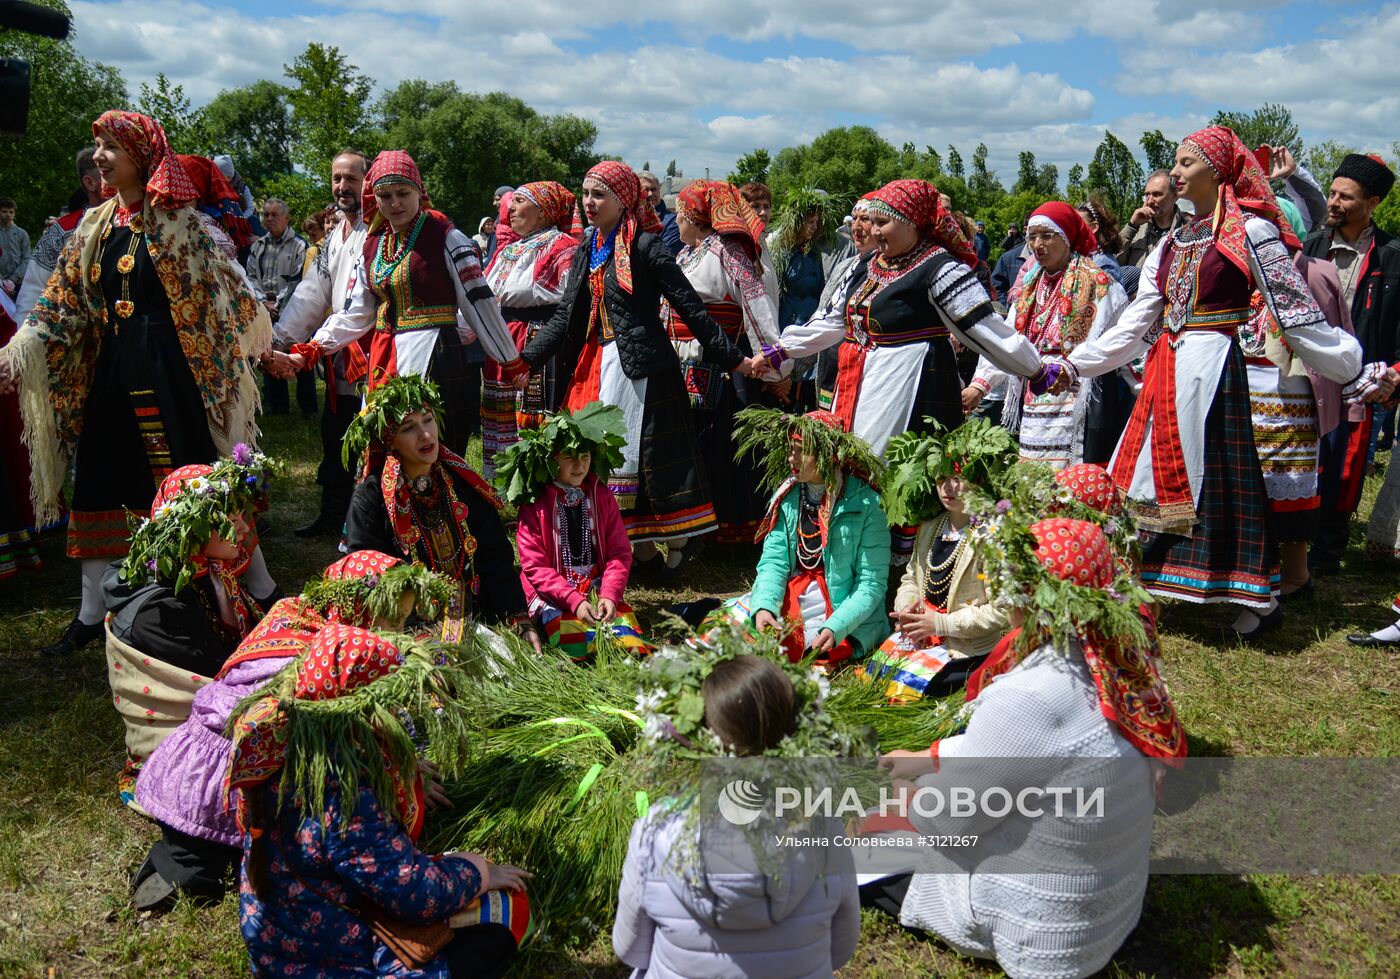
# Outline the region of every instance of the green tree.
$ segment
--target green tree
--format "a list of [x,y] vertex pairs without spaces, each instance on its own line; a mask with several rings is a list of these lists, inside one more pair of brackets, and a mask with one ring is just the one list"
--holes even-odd
[[757,148],[737,159],[735,166],[735,171],[728,176],[728,182],[736,186],[741,186],[750,182],[758,182],[762,183],[767,181],[769,169],[772,163],[769,152],[766,148]]
[[1017,179],[1012,189],[1012,193],[1020,193],[1028,191],[1034,191],[1038,185],[1038,170],[1034,152],[1024,150],[1019,153],[1019,163]]
[[1006,193],[1005,189],[996,175],[989,170],[987,163],[988,149],[985,143],[979,143],[973,154],[971,175],[967,182],[973,199],[959,209],[975,213],[980,213],[995,206]]
[[1383,230],[1392,235],[1400,235],[1400,187],[1394,187],[1373,213],[1373,222]]
[[[71,39],[60,41],[0,30],[0,57],[22,59],[30,65],[30,95],[28,133],[21,137],[0,137],[0,191],[17,203],[17,223],[37,239],[42,232],[44,217],[57,215],[79,184],[73,161],[78,150],[92,144],[92,122],[104,109],[128,107],[127,91],[120,73],[113,67],[80,57]],[[57,0],[38,0],[46,6],[69,13],[67,5]]]
[[1036,184],[1036,191],[1048,198],[1055,196],[1058,190],[1058,181],[1059,177],[1057,165],[1052,164],[1044,164],[1038,170]]
[[788,193],[802,187],[821,188],[839,198],[853,200],[882,182],[898,175],[899,155],[891,144],[869,126],[837,127],[822,133],[809,145],[785,148],[777,154],[769,171],[769,182],[780,200]]
[[332,201],[327,190],[324,176],[316,177],[300,172],[271,174],[262,184],[257,194],[258,203],[273,197],[283,200],[287,204],[293,230],[300,232],[301,221],[308,216],[327,207]]
[[1299,137],[1299,130],[1289,110],[1281,104],[1268,103],[1253,112],[1236,112],[1218,111],[1212,120],[1212,124],[1227,126],[1232,129],[1245,145],[1252,150],[1264,144],[1274,147],[1289,147],[1297,157],[1303,153],[1303,145]]
[[643,163],[642,170],[645,171],[650,171],[651,169],[650,161],[648,160]]
[[676,160],[672,159],[668,164],[666,171],[666,176],[671,177],[675,177],[679,175]]
[[465,226],[472,226],[477,218],[490,212],[493,188],[505,184],[513,186],[531,180],[555,180],[577,189],[585,173],[599,158],[593,148],[597,129],[591,122],[569,115],[543,116],[520,100],[502,93],[464,93],[452,82],[431,83],[416,79],[403,82],[385,94],[375,109],[388,143],[408,150],[418,163],[434,205]]
[[1163,170],[1170,170],[1175,162],[1175,144],[1164,135],[1159,128],[1143,133],[1140,139],[1140,143],[1146,155],[1148,171]]
[[948,144],[947,170],[948,174],[961,180],[965,178],[964,162],[960,153],[953,144]]
[[1333,175],[1345,156],[1356,151],[1350,147],[1343,145],[1331,140],[1327,140],[1310,147],[1304,160],[1305,164],[1323,187],[1325,193],[1328,189]]
[[906,178],[929,180],[938,183],[941,189],[944,181],[941,158],[938,153],[928,146],[921,153],[913,142],[906,142],[898,153],[895,170],[887,179]]
[[1140,197],[1144,180],[1143,169],[1126,145],[1107,130],[1104,139],[1097,148],[1087,171],[1086,191],[1101,190],[1117,214],[1130,214]]
[[[239,175],[257,190],[271,177],[292,172],[291,147],[294,139],[288,90],[280,84],[265,79],[249,85],[221,91],[203,109],[203,129],[210,153],[226,153],[233,158]],[[323,178],[329,169],[329,161],[324,161],[318,171]]]
[[140,84],[140,95],[137,101],[136,110],[161,122],[171,148],[177,153],[203,154],[208,151],[202,111],[191,109],[191,103],[180,84],[172,84],[164,72],[159,72],[154,87],[144,82]]
[[284,67],[285,75],[295,83],[287,92],[295,138],[290,155],[293,163],[319,180],[324,180],[333,157],[347,145],[361,146],[368,153],[376,140],[369,124],[368,111],[372,82],[351,63],[337,47],[311,42],[292,64]]
[[1084,166],[1077,163],[1072,165],[1067,175],[1066,198],[1070,203],[1077,204],[1083,201],[1087,195],[1083,185],[1084,177]]

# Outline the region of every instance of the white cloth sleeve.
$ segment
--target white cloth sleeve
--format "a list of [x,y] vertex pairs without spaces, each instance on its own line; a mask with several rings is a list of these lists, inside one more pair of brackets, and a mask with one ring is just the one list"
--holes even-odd
[[509,329],[501,315],[499,304],[484,277],[474,245],[460,230],[453,228],[447,232],[445,255],[448,269],[452,272],[459,313],[459,333],[465,339],[468,332],[474,334],[488,357],[500,364],[511,364],[519,361],[519,353]]
[[1079,345],[1067,358],[1081,377],[1093,377],[1103,375],[1127,364],[1143,354],[1151,344],[1161,323],[1166,300],[1157,285],[1158,268],[1168,239],[1164,238],[1148,257],[1143,268],[1136,297],[1123,311],[1115,324],[1098,337]]
[[378,300],[369,286],[363,257],[360,258],[355,279],[355,285],[344,310],[333,311],[316,331],[312,339],[328,354],[336,352],[358,339],[374,327],[378,305]]
[[321,324],[332,304],[331,281],[318,275],[314,265],[308,275],[304,275],[285,306],[281,309],[278,320],[274,327],[274,338],[279,347],[284,349],[293,344],[306,342]]
[[935,271],[929,286],[929,299],[939,310],[946,326],[968,348],[1004,371],[1023,377],[1032,377],[1041,371],[1041,358],[1031,343],[993,311],[990,297],[977,279],[973,271],[960,263],[945,262]]
[[1328,379],[1345,384],[1355,379],[1362,369],[1362,350],[1355,337],[1328,323],[1283,243],[1275,226],[1265,219],[1255,218],[1246,221],[1250,265],[1259,291],[1281,328],[1289,346],[1306,364]]

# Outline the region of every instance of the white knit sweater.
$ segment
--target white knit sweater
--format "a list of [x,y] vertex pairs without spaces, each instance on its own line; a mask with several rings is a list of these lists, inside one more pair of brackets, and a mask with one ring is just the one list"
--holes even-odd
[[[1072,805],[1067,815],[950,818],[946,811],[930,820],[912,812],[910,821],[925,834],[980,834],[976,849],[932,851],[924,873],[915,874],[902,908],[902,923],[933,932],[967,955],[995,958],[1009,976],[1043,979],[1089,976],[1105,966],[1138,922],[1147,881],[1154,801],[1148,760],[1100,713],[1095,686],[1078,648],[1066,653],[1043,646],[981,692],[965,733],[940,742],[941,771],[919,779],[918,785],[947,788],[951,783],[1003,786],[1015,796],[1021,786],[1104,786],[1104,818],[1077,818]],[[966,762],[947,762],[972,757],[988,759],[970,772]],[[1025,873],[1028,861],[1042,871]],[[999,866],[1016,872],[993,873]]]

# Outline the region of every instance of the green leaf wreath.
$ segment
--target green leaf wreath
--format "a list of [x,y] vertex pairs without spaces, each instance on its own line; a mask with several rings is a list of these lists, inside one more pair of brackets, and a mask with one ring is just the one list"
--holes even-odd
[[230,455],[215,462],[210,473],[187,480],[181,490],[146,518],[127,513],[132,534],[128,553],[121,563],[120,574],[123,580],[134,583],[156,580],[171,581],[177,593],[189,583],[197,569],[193,560],[216,534],[228,541],[236,539],[234,516],[251,514],[257,498],[265,494],[272,478],[283,469],[282,464],[240,442]]
[[504,501],[515,506],[534,501],[542,488],[558,475],[558,468],[554,458],[557,453],[576,457],[586,452],[592,455],[592,470],[600,480],[606,480],[610,472],[623,462],[622,449],[626,443],[625,417],[619,407],[594,401],[576,412],[566,410],[550,414],[541,426],[520,430],[520,441],[495,456],[495,485]]
[[368,575],[353,579],[333,580],[323,576],[307,582],[300,598],[324,615],[333,607],[341,609],[362,608],[366,610],[370,621],[397,619],[399,598],[410,590],[415,595],[415,611],[424,620],[435,620],[453,595],[455,588],[449,577],[431,571],[419,562],[404,563],[393,566],[381,575]]
[[778,277],[781,282],[791,262],[791,252],[795,248],[806,218],[815,211],[819,215],[817,231],[807,247],[819,247],[832,241],[848,210],[849,202],[846,198],[832,195],[816,187],[805,187],[792,190],[772,223],[768,240],[769,248]]
[[788,455],[794,438],[800,438],[804,454],[813,456],[824,483],[833,493],[840,484],[842,472],[853,472],[878,488],[885,466],[862,438],[806,416],[790,414],[777,409],[751,405],[736,414],[733,436],[736,446],[736,460],[752,452],[765,463],[760,486],[771,494],[793,475]]
[[432,413],[438,421],[440,432],[444,408],[438,388],[430,379],[416,375],[398,375],[367,393],[364,405],[348,427],[343,439],[342,450],[342,463],[348,468],[352,460],[395,429],[410,412],[425,411]]
[[924,418],[932,430],[926,433],[907,431],[893,438],[886,449],[887,468],[882,483],[882,505],[891,526],[916,525],[937,515],[944,510],[937,493],[937,482],[958,475],[973,487],[989,486],[1016,461],[1018,449],[1014,439],[1008,431],[984,418],[972,418],[951,431],[942,429],[933,418]]

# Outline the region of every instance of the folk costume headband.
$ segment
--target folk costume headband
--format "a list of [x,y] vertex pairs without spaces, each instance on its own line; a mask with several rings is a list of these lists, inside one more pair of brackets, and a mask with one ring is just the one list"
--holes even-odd
[[948,209],[943,205],[940,194],[935,185],[929,181],[913,179],[894,180],[873,193],[868,209],[873,213],[881,213],[913,226],[923,238],[932,240],[970,268],[976,268],[978,261],[975,247],[966,237]]
[[696,181],[682,190],[678,198],[677,210],[687,216],[687,220],[694,224],[709,227],[719,234],[732,236],[741,243],[750,259],[756,261],[762,241],[763,223],[752,207],[730,183],[723,181]]
[[1368,195],[1385,199],[1395,182],[1397,175],[1377,156],[1352,153],[1345,156],[1333,177],[1340,177],[1354,180],[1364,188]]
[[1029,229],[1044,228],[1064,239],[1075,254],[1093,256],[1098,250],[1098,243],[1092,230],[1077,209],[1064,202],[1052,201],[1044,204],[1034,210],[1026,222]]
[[626,424],[620,407],[595,401],[575,412],[565,409],[547,416],[542,425],[520,430],[520,440],[496,457],[494,483],[504,501],[516,506],[536,500],[541,489],[559,474],[555,455],[562,454],[574,456],[591,453],[591,470],[604,481],[609,473],[623,462],[622,449],[626,442]]
[[936,489],[939,481],[958,476],[973,487],[991,487],[1016,460],[1018,451],[1014,437],[1006,429],[983,418],[973,418],[949,432],[935,427],[925,433],[907,431],[892,439],[885,453],[887,467],[882,482],[882,504],[891,526],[909,526],[930,519],[944,510]]
[[631,168],[618,161],[602,161],[590,169],[585,177],[585,181],[592,180],[608,191],[622,206],[622,215],[615,231],[616,239],[613,257],[617,284],[630,295],[633,290],[633,277],[631,265],[631,250],[637,234],[643,232],[658,234],[663,231],[663,225],[648,199],[642,192],[639,179]]
[[[171,149],[161,123],[150,117],[129,111],[109,110],[100,115],[92,126],[94,137],[100,135],[112,140],[121,148],[144,175],[145,195],[151,206],[171,210],[190,204],[198,198],[198,192],[190,177]],[[101,189],[104,197],[114,196],[117,190],[104,182]]]
[[536,206],[549,223],[559,230],[580,238],[582,231],[578,218],[575,195],[562,184],[554,181],[540,181],[525,184],[511,192],[517,197],[527,200]]
[[409,153],[402,150],[384,150],[377,155],[367,174],[362,193],[361,214],[366,224],[371,224],[379,212],[373,189],[398,184],[407,184],[416,187],[421,195],[420,210],[428,210],[432,204],[425,189],[419,168]]
[[1277,226],[1286,245],[1296,251],[1301,246],[1284,221],[1269,183],[1255,156],[1229,127],[1215,125],[1202,129],[1183,140],[1182,144],[1207,165],[1220,181],[1219,195],[1213,217],[1213,233],[1216,246],[1228,260],[1239,268],[1253,284],[1253,277],[1248,260],[1249,252],[1244,212],[1248,211],[1262,216]]

